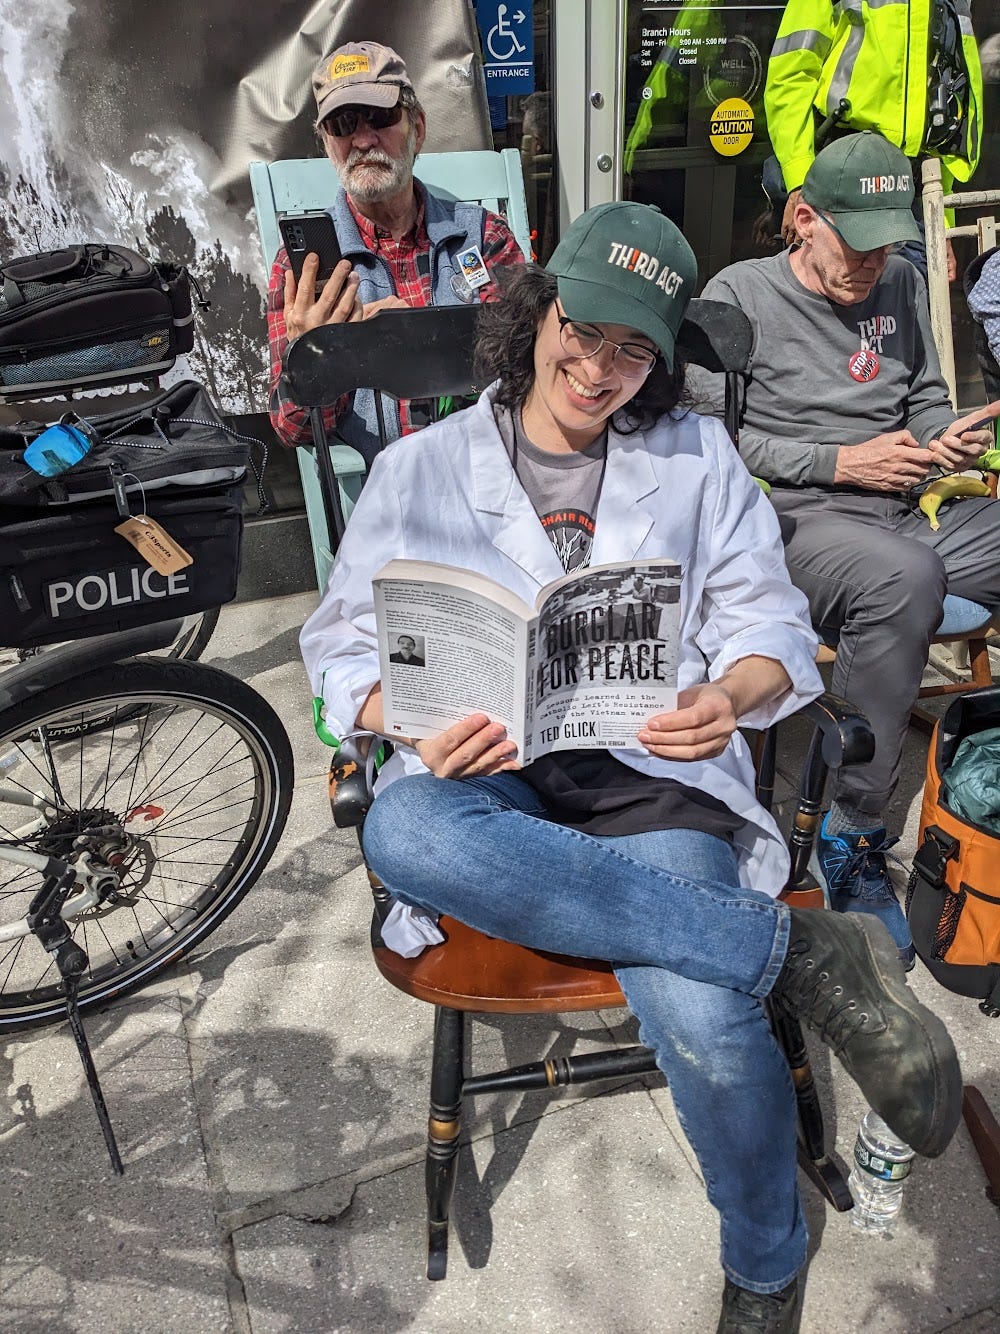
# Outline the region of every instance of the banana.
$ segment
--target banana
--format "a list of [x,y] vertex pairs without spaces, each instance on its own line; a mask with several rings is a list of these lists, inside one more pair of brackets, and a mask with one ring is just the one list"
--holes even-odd
[[927,485],[918,502],[920,510],[926,515],[933,530],[941,528],[936,513],[943,502],[957,497],[978,496],[989,496],[990,490],[986,483],[979,478],[963,475],[950,475]]

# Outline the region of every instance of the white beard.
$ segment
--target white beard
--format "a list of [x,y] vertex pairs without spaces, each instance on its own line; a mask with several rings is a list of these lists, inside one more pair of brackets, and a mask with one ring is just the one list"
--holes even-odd
[[376,203],[392,197],[410,185],[416,153],[416,126],[411,122],[406,142],[399,158],[394,158],[380,149],[352,150],[344,164],[336,166],[341,185],[352,198],[368,203]]

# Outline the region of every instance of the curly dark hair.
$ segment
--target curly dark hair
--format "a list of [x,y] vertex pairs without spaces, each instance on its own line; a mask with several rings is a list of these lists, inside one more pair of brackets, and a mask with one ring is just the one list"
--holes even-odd
[[[525,402],[534,380],[534,349],[538,327],[557,296],[557,278],[535,264],[502,268],[494,275],[501,290],[500,300],[480,306],[475,353],[475,366],[478,374],[491,380],[500,379],[496,402],[513,410]],[[658,419],[685,401],[683,365],[678,363],[671,371],[659,357],[652,371],[631,400],[614,414],[614,426],[621,434],[630,434],[649,427]]]

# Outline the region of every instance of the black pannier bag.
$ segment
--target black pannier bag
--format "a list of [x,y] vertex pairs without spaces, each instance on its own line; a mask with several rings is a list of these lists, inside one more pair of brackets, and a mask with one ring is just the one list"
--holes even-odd
[[[85,419],[101,438],[75,466],[53,478],[40,477],[23,462],[23,448],[46,428],[44,423],[24,421],[0,429],[0,642],[10,647],[29,647],[120,630],[187,615],[226,603],[234,597],[238,578],[243,525],[243,490],[249,459],[247,447],[228,430],[201,384],[185,380],[140,405]],[[148,514],[192,557],[193,563],[168,576],[158,573],[115,528],[130,514]]]
[[166,262],[152,262],[127,247],[107,244],[81,244],[12,259],[0,265],[0,396],[21,397],[51,389],[114,383],[157,376],[172,366],[175,358],[193,348],[193,319],[190,277],[185,267]]

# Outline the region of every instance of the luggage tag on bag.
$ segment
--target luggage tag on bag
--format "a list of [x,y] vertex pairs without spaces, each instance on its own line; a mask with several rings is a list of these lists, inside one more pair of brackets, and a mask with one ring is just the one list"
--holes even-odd
[[143,513],[135,515],[130,514],[125,478],[132,475],[123,473],[117,464],[111,464],[110,468],[117,507],[124,520],[113,529],[133,546],[141,557],[158,573],[165,576],[175,573],[195,563],[190,554],[175,541],[158,521]]

